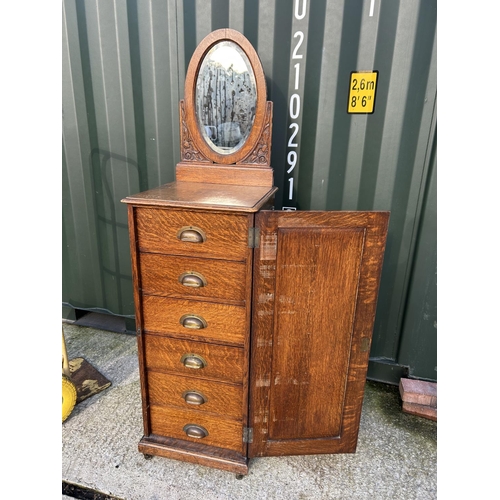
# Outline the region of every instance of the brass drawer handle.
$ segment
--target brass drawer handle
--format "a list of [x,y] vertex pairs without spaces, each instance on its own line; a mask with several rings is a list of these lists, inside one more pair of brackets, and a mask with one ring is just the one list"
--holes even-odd
[[204,368],[207,364],[205,360],[200,356],[196,354],[184,354],[181,358],[181,362],[186,368],[195,369],[200,369]]
[[206,403],[207,401],[206,397],[202,394],[196,391],[185,391],[182,396],[184,399],[186,403],[194,405],[201,405]]
[[177,280],[184,286],[197,288],[206,287],[207,285],[207,281],[203,275],[199,273],[193,271],[189,271],[181,274]]
[[191,226],[185,226],[180,229],[177,233],[177,237],[180,241],[184,242],[195,243],[202,243],[206,240],[206,236],[203,230],[199,228]]
[[188,437],[200,439],[204,438],[208,436],[208,432],[204,427],[194,424],[188,424],[184,426],[183,430],[186,434]]
[[180,324],[184,327],[190,329],[203,329],[207,327],[207,323],[205,319],[200,316],[195,315],[191,314],[185,314],[180,319]]

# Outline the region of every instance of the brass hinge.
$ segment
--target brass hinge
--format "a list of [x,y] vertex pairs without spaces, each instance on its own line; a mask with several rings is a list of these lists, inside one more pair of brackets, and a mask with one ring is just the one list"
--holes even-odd
[[370,350],[370,339],[366,337],[365,337],[361,339],[361,343],[360,350],[362,352],[366,352]]
[[248,238],[248,244],[249,248],[259,248],[260,240],[260,229],[255,227],[251,227],[250,229],[249,227]]
[[246,443],[253,443],[253,428],[244,427],[243,430],[243,442]]

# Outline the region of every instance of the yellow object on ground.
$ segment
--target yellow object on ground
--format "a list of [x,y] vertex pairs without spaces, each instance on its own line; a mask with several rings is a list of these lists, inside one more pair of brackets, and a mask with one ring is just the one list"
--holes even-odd
[[74,409],[75,405],[111,386],[111,382],[89,363],[83,358],[75,358],[69,361],[66,347],[64,333],[64,328],[62,334],[62,422],[66,420]]
[[77,391],[75,386],[67,376],[62,375],[62,421],[64,422],[71,413],[76,403],[77,397]]

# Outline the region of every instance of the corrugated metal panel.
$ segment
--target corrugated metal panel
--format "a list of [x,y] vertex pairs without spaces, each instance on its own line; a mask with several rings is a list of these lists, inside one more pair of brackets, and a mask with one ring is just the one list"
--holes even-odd
[[[124,196],[171,181],[179,155],[178,100],[182,98],[185,74],[190,58],[198,43],[211,31],[227,26],[242,32],[255,47],[262,61],[268,86],[268,98],[274,102],[272,166],[279,191],[276,208],[289,207],[324,210],[369,209],[391,210],[391,221],[371,357],[391,364],[408,363],[417,377],[420,357],[402,355],[413,345],[406,340],[416,334],[409,325],[411,301],[416,300],[414,277],[422,217],[427,213],[424,195],[431,169],[431,149],[436,127],[436,1],[364,0],[280,0],[90,1],[65,0],[63,24],[63,106],[64,204],[63,301],[75,308],[102,310],[131,317],[133,310],[125,207],[118,202]],[[370,115],[353,115],[346,113],[350,71],[379,70],[375,112]],[[292,150],[298,155],[293,169],[287,160]],[[290,118],[289,103],[295,93],[293,104],[296,118]],[[295,131],[295,147],[289,147],[290,134]],[[436,339],[429,333],[419,333],[431,343]],[[419,272],[435,274],[435,269],[421,269],[418,264]]]
[[129,194],[173,180],[175,163],[179,160],[177,102],[179,98],[179,87],[176,67],[177,63],[176,6],[174,2],[70,1],[63,2],[63,114],[63,148],[67,182],[63,190],[63,226],[65,238],[63,253],[64,278],[63,301],[73,307],[107,312],[132,317],[134,313],[126,209],[119,201]]
[[412,261],[411,279],[404,311],[403,325],[401,333],[400,346],[397,356],[399,363],[409,366],[411,376],[433,380],[437,378],[437,368],[436,364],[437,356],[437,176],[436,153],[436,140],[434,140],[432,149],[430,149],[431,160],[424,193],[422,210],[417,231],[415,252]]

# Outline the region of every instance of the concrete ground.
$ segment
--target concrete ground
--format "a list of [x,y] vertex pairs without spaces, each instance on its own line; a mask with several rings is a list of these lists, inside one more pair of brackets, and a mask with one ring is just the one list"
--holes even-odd
[[[384,499],[437,499],[437,422],[402,413],[398,387],[367,381],[357,451],[352,454],[256,458],[251,461],[249,475],[239,481],[233,473],[159,457],[146,461],[136,446],[142,435],[142,422],[139,377],[135,336],[63,323],[69,358],[83,357],[112,382],[112,386],[77,405],[70,416],[62,425],[62,480],[67,489],[62,499],[79,498],[137,500],[181,500],[192,498],[207,500],[269,500]],[[68,491],[79,491],[88,488],[86,496]]]

